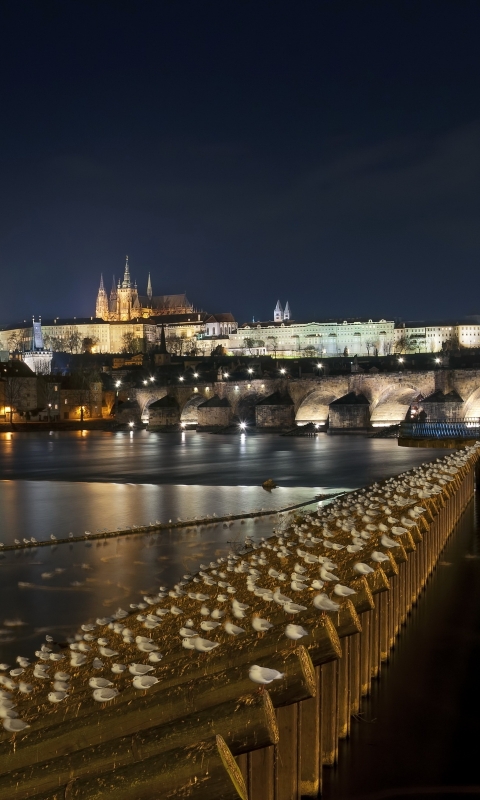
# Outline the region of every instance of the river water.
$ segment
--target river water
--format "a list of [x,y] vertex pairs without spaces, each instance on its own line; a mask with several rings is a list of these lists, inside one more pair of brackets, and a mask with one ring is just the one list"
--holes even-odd
[[[271,435],[222,436],[187,432],[182,434],[85,432],[71,433],[0,433],[0,542],[33,537],[40,540],[97,530],[213,515],[246,512],[262,508],[273,510],[314,498],[316,494],[334,490],[351,489],[404,470],[438,455],[438,451],[401,449],[395,440],[374,440],[356,436],[294,438]],[[158,585],[175,583],[183,573],[223,553],[247,535],[257,538],[270,534],[275,518],[267,517],[257,521],[247,520],[227,527],[220,523],[145,535],[8,552],[0,559],[0,660],[11,661],[18,653],[29,657],[47,632],[62,641],[86,620],[138,600],[139,592],[153,591]],[[261,483],[271,476],[280,486],[269,494],[261,488]]]

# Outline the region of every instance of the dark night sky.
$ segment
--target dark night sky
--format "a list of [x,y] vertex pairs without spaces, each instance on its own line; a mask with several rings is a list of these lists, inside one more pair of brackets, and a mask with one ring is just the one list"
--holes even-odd
[[154,293],[186,292],[197,307],[212,311],[232,311],[240,321],[271,318],[276,299],[289,300],[296,319],[361,316],[413,319],[480,313],[480,65],[478,0],[379,0],[290,0],[0,0],[0,159],[0,325],[34,315],[92,315],[101,270],[110,288],[112,272],[119,276],[127,252],[142,293],[151,269]]

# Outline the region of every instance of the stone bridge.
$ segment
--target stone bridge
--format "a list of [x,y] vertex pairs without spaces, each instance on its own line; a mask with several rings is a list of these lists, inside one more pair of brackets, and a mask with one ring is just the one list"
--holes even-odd
[[371,424],[375,426],[394,424],[403,420],[410,405],[415,399],[425,397],[439,390],[446,393],[453,390],[457,391],[464,401],[463,415],[470,417],[480,417],[480,370],[457,370],[440,369],[425,371],[403,371],[373,374],[357,374],[303,378],[256,379],[249,381],[235,381],[200,382],[196,384],[146,388],[136,390],[136,398],[142,418],[147,418],[149,404],[167,395],[174,397],[179,406],[182,422],[195,425],[198,420],[197,408],[199,404],[216,395],[221,398],[227,398],[235,415],[244,420],[254,420],[255,405],[262,399],[278,391],[289,394],[294,404],[295,418],[298,423],[311,422],[325,424],[329,414],[329,404],[352,391],[365,396],[369,402]]

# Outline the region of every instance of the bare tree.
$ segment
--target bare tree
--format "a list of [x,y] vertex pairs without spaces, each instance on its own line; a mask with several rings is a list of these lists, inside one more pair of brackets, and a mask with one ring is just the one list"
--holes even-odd
[[93,349],[97,346],[100,340],[97,336],[92,336],[90,337],[85,337],[82,342],[82,346],[83,352],[88,353],[92,353]]
[[67,350],[71,353],[80,353],[82,346],[82,338],[77,327],[71,327],[67,332],[64,341]]
[[270,340],[270,348],[273,352],[274,353],[274,357],[276,360],[278,345],[278,337],[276,336],[267,336],[268,340]]
[[449,353],[453,352],[457,352],[461,350],[461,346],[458,334],[457,332],[453,332],[442,344],[442,351]]
[[408,340],[405,334],[402,334],[398,339],[395,344],[395,352],[398,354],[406,353],[408,346]]
[[50,421],[52,410],[55,410],[55,405],[59,405],[58,379],[47,373],[40,370],[37,374],[37,388],[38,406],[47,408],[48,421]]
[[125,332],[122,337],[123,346],[121,351],[126,354],[135,354],[141,352],[141,340],[136,337],[132,332]]
[[186,336],[184,332],[179,337],[176,333],[168,337],[167,344],[167,348],[171,354],[182,356],[185,351],[186,341]]
[[12,423],[14,411],[18,411],[21,404],[23,394],[24,384],[22,378],[14,376],[9,376],[3,381],[4,403],[5,408],[9,408],[10,420],[10,424]]
[[8,338],[8,342],[9,350],[16,352],[20,352],[24,351],[25,347],[24,334],[18,331],[13,331]]

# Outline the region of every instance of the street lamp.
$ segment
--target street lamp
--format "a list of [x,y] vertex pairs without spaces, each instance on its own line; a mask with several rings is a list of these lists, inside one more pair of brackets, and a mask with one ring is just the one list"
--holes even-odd
[[253,374],[254,371],[253,368],[248,368],[248,370],[247,370],[250,375]]
[[152,375],[150,378],[151,383],[152,382],[156,381],[155,380],[155,379]]
[[134,421],[131,421],[128,423],[130,428],[133,428],[134,426]]
[[246,424],[245,422],[241,422],[239,426],[242,431],[244,431],[246,428]]
[[197,372],[196,372],[192,374],[194,375],[193,376],[196,378],[200,377],[199,376]]
[[121,384],[121,380],[117,380],[115,384],[116,389],[115,398],[115,417],[117,416],[118,412],[118,402],[119,388]]
[[281,368],[280,371],[280,372],[283,376],[286,372],[286,369],[285,368]]
[[184,376],[179,376],[179,379],[182,383],[184,380]]
[[227,372],[225,372],[224,375],[225,378],[229,378],[229,373]]
[[404,360],[403,357],[399,357],[398,360],[398,361],[400,364],[403,363]]

